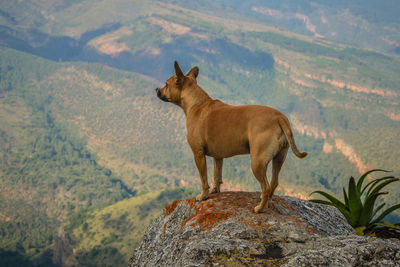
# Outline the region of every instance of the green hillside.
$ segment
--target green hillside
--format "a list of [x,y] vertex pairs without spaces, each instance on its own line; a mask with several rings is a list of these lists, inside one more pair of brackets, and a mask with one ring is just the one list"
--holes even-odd
[[[189,1],[139,1],[117,0],[47,1],[26,0],[15,3],[0,1],[0,256],[8,259],[10,266],[25,266],[63,264],[99,265],[99,261],[126,263],[150,219],[160,213],[164,204],[174,199],[192,196],[193,191],[180,188],[199,188],[200,184],[190,149],[187,144],[184,114],[178,107],[159,101],[153,90],[173,74],[173,61],[177,59],[185,72],[195,65],[200,67],[199,83],[211,96],[231,104],[259,104],[272,106],[284,112],[290,118],[298,148],[310,154],[301,161],[290,152],[281,173],[277,193],[307,198],[312,190],[323,189],[339,195],[349,176],[356,176],[370,168],[392,169],[399,178],[400,116],[400,59],[394,55],[396,46],[380,38],[380,34],[389,40],[400,42],[398,27],[390,4],[376,6],[377,1],[367,1],[364,6],[377,8],[376,17],[360,6],[339,1],[336,5],[316,1],[296,6],[292,1],[208,1],[204,3]],[[224,160],[224,190],[260,190],[258,183],[251,173],[248,155]],[[392,187],[386,199],[389,205],[400,201],[400,189]],[[342,25],[359,24],[359,35]],[[209,162],[209,177],[212,177],[212,162]]]
[[[147,228],[151,221],[161,214],[165,205],[177,199],[192,198],[197,192],[189,188],[179,188],[171,190],[156,191],[124,200],[101,209],[97,209],[86,213],[81,213],[71,217],[65,227],[65,232],[61,232],[57,239],[56,246],[57,256],[62,262],[70,264],[79,264],[87,266],[124,266],[128,264],[128,261],[134,250],[138,245]],[[65,250],[73,246],[74,250],[73,256]]]
[[0,202],[1,236],[0,249],[16,251],[30,258],[35,262],[44,264],[50,260],[47,254],[51,253],[55,234],[60,222],[65,221],[70,214],[85,209],[107,205],[131,196],[133,192],[129,190],[119,177],[112,174],[111,170],[98,164],[96,159],[86,147],[85,141],[56,121],[50,109],[52,97],[38,87],[32,86],[58,67],[52,63],[7,49],[1,49],[1,100],[0,110],[1,126],[0,130],[1,134]]

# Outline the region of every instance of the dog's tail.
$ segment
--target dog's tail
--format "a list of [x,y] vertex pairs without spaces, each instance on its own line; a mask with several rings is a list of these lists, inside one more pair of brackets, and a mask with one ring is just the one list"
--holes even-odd
[[280,126],[283,131],[290,146],[295,155],[300,158],[303,158],[307,156],[307,153],[305,152],[299,152],[299,150],[297,148],[290,125],[290,124],[287,118],[286,117],[282,117],[278,119],[278,121]]

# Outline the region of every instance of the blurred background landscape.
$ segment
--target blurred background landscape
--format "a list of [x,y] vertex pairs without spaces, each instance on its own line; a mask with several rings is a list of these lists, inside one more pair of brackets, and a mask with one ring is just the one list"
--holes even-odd
[[[340,196],[350,176],[358,177],[368,169],[377,168],[392,170],[395,176],[400,176],[400,6],[399,2],[374,0],[332,1],[259,0],[167,1],[99,0],[0,0],[0,266],[125,266],[151,220],[161,213],[165,204],[180,198],[193,197],[200,188],[199,179],[186,138],[184,111],[156,98],[154,90],[173,74],[173,61],[178,60],[184,72],[197,65],[200,69],[198,84],[213,97],[231,104],[263,104],[279,109],[290,118],[299,150],[309,152],[307,159],[299,160],[290,151],[281,173],[277,194],[306,198],[314,190],[324,190]],[[248,155],[224,160],[223,190],[260,191],[258,183],[251,173]],[[392,186],[384,199],[390,206],[400,201],[400,188]],[[399,222],[399,212],[388,219]],[[212,164],[208,164],[210,183],[212,179]]]

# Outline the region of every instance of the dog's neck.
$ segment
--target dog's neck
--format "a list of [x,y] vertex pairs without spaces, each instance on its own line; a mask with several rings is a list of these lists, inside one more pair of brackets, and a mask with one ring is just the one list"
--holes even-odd
[[195,85],[190,88],[185,88],[182,93],[181,98],[181,106],[185,113],[187,117],[189,113],[193,108],[199,107],[206,102],[211,101],[212,99],[202,88],[197,85]]

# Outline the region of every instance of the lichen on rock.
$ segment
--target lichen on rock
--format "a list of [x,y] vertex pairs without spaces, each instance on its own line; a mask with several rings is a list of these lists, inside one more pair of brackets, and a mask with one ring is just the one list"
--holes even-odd
[[335,208],[295,198],[274,196],[271,205],[263,213],[257,214],[253,212],[253,208],[259,201],[260,193],[238,192],[225,192],[211,195],[207,201],[197,202],[193,199],[177,200],[165,207],[164,213],[152,222],[144,236],[140,245],[131,259],[131,266],[276,266],[375,266],[381,264],[389,266],[399,266],[400,258],[400,242],[396,240],[383,240],[375,238],[357,236],[341,214]]

